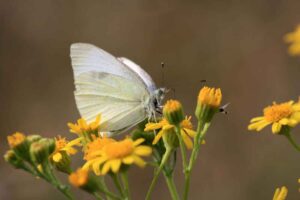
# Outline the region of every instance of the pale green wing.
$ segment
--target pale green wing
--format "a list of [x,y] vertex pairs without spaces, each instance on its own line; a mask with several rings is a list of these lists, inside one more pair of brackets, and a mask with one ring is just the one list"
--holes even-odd
[[143,120],[147,117],[146,106],[145,106],[149,98],[149,94],[147,90],[143,85],[114,74],[91,71],[75,76],[75,87],[76,85],[75,97],[77,106],[82,117],[89,121],[94,120],[97,115],[101,114],[102,118],[101,123],[101,131],[105,131],[116,132],[134,125]]

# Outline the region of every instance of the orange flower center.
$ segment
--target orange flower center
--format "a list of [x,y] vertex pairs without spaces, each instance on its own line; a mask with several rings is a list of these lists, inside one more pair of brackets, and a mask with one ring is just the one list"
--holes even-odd
[[278,104],[275,103],[271,106],[269,106],[264,109],[264,116],[266,120],[266,121],[271,122],[277,122],[284,118],[285,118],[289,117],[292,113],[292,107],[290,103],[286,103]]
[[107,145],[106,145],[103,149],[105,153],[108,157],[113,159],[114,158],[122,158],[127,156],[131,154],[132,154],[133,150],[134,150],[134,146],[133,141],[129,139],[125,139],[125,140],[118,142],[114,142]]
[[86,160],[90,160],[94,158],[99,155],[101,149],[108,144],[115,142],[115,140],[111,138],[103,137],[104,138],[97,137],[99,138],[95,138],[94,141],[91,142],[87,144],[87,151],[86,149],[84,159]]

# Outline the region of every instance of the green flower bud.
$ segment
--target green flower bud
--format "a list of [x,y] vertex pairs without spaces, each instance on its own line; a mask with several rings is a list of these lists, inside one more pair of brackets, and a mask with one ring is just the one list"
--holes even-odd
[[60,153],[62,157],[59,161],[60,162],[56,162],[52,160],[52,163],[58,171],[60,171],[64,173],[70,174],[72,172],[71,168],[70,164],[71,166],[71,161],[70,156],[64,151],[60,151],[62,152],[58,152]]
[[23,168],[24,164],[23,160],[20,159],[14,152],[15,151],[9,150],[5,153],[4,158],[4,160],[8,163],[12,165],[16,168],[19,169],[19,168]]
[[49,155],[48,146],[43,143],[39,142],[35,142],[31,144],[30,149],[30,154],[32,162],[33,162],[37,164],[41,164],[47,161]]
[[166,104],[164,105],[163,112],[164,117],[167,119],[170,124],[177,125],[181,123],[184,119],[184,115],[182,106],[180,102],[176,100],[168,100]]
[[16,155],[22,159],[23,159],[30,162],[30,158],[29,151],[30,145],[26,137],[23,133],[17,132],[13,134],[7,137],[7,138],[9,145],[13,151],[14,151]]

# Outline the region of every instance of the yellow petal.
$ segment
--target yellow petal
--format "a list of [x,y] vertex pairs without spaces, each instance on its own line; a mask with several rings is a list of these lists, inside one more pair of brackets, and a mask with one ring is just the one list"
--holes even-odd
[[82,167],[82,169],[87,170],[89,169],[91,164],[92,164],[93,160],[90,160],[86,162]]
[[187,148],[188,149],[192,149],[193,147],[193,143],[191,139],[186,135],[184,131],[181,131],[181,135],[184,142]]
[[134,162],[134,163],[140,167],[144,167],[146,164],[146,162],[139,157],[137,156],[133,156]]
[[119,171],[121,164],[121,160],[119,159],[115,159],[111,161],[111,168],[114,173],[117,173]]
[[186,133],[191,137],[195,137],[196,133],[197,132],[191,129],[184,128],[183,130],[186,132],[184,133]]
[[291,118],[296,120],[300,122],[300,112],[296,112],[292,114],[291,117]]
[[165,130],[171,129],[174,128],[174,125],[166,124],[168,125],[164,125],[162,129]]
[[67,146],[72,146],[76,145],[80,146],[81,144],[81,142],[82,138],[77,138],[73,140],[72,140],[69,142],[68,142]]
[[158,129],[162,128],[163,124],[161,123],[147,123],[145,127],[144,131],[149,131]]
[[93,168],[93,170],[96,175],[100,175],[101,174],[100,169],[100,165],[106,160],[103,156],[102,158],[96,159],[95,160],[92,166]]
[[73,155],[77,153],[77,150],[75,148],[71,147],[67,148],[65,148],[65,149],[68,154]]
[[62,157],[61,153],[57,152],[59,153],[55,153],[52,158],[54,160],[52,161],[59,162],[62,158]]
[[287,118],[284,118],[280,120],[279,123],[283,125],[287,125],[289,121]]
[[145,141],[145,139],[144,138],[140,138],[136,140],[132,143],[134,144],[132,145],[137,146]]
[[268,122],[264,120],[262,121],[256,122],[251,124],[248,126],[248,130],[254,130],[258,131],[262,130],[265,126],[269,125],[271,122]]
[[101,172],[103,175],[108,174],[106,173],[110,170],[111,166],[110,161],[106,161],[108,162],[104,163],[103,168],[102,166]]
[[265,117],[262,116],[258,117],[252,118],[250,122],[251,122],[251,123],[260,121],[264,119],[264,118]]
[[132,156],[128,156],[124,158],[123,157],[122,161],[124,164],[131,165],[134,161],[134,157]]
[[152,148],[148,147],[149,146],[141,145],[143,146],[139,146],[135,148],[134,153],[140,156],[147,156],[151,154],[152,152]]
[[281,129],[281,126],[283,126],[279,123],[275,122],[274,124],[273,122],[272,128],[272,132],[275,134],[279,133]]
[[163,129],[162,131],[161,129],[155,137],[152,143],[153,145],[157,144],[157,143],[160,139],[164,133]]

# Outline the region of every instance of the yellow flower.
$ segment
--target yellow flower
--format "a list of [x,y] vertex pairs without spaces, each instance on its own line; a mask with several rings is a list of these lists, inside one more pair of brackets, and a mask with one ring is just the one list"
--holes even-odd
[[200,91],[198,97],[198,104],[207,105],[209,106],[218,108],[220,105],[222,99],[222,95],[221,90],[220,88],[211,88],[204,86]]
[[[175,131],[175,126],[170,124],[169,123],[166,119],[162,119],[160,122],[156,123],[150,123],[146,124],[145,131],[149,131],[154,130],[161,129],[155,137],[153,141],[153,144],[155,144],[161,139],[164,134],[176,134]],[[180,130],[182,138],[187,148],[189,149],[193,148],[193,143],[190,137],[194,137],[196,133],[193,129],[191,121],[191,117],[185,117],[185,119],[181,122],[180,127],[181,130]]]
[[288,192],[288,189],[284,186],[280,188],[278,188],[276,189],[273,197],[273,200],[285,200],[287,196]]
[[59,137],[55,138],[55,142],[56,146],[55,151],[52,155],[52,158],[54,162],[60,162],[63,156],[62,157],[62,152],[66,152],[69,155],[73,155],[78,151],[72,146],[78,145],[76,146],[80,146],[81,142],[81,138],[78,138],[73,140],[69,142],[64,138],[61,137],[61,136],[57,136]]
[[12,135],[10,136],[7,136],[7,139],[10,147],[13,148],[17,146],[25,141],[26,137],[23,133],[17,132]]
[[278,104],[274,102],[273,105],[266,107],[263,111],[263,116],[253,118],[250,122],[251,123],[248,127],[249,130],[254,130],[259,131],[263,129],[265,127],[271,124],[272,124],[272,131],[275,135],[281,131],[282,126],[286,126],[293,127],[300,122],[300,103],[294,103],[293,101],[289,101],[284,103]]
[[221,103],[222,99],[222,95],[221,90],[220,88],[211,88],[204,86],[200,91],[198,96],[197,105],[195,113],[196,116],[199,121],[204,124],[205,123],[210,123],[215,113],[219,112],[219,107]]
[[300,25],[298,25],[295,31],[287,34],[284,37],[284,39],[286,43],[290,43],[290,45],[288,49],[288,51],[291,56],[295,56],[300,55]]
[[87,123],[85,119],[81,118],[82,119],[77,120],[77,124],[68,123],[69,129],[70,127],[70,132],[77,133],[77,134],[81,134],[85,132],[92,131],[98,131],[99,127],[100,127],[100,123],[101,117],[99,114],[94,121],[90,123]]
[[139,145],[145,140],[141,138],[134,141],[129,138],[119,141],[115,141],[107,140],[101,145],[100,145],[99,149],[95,148],[91,148],[91,145],[87,150],[87,154],[92,156],[91,157],[85,156],[86,159],[92,158],[88,160],[82,168],[87,169],[92,168],[96,175],[104,175],[111,171],[115,173],[119,171],[122,164],[128,165],[135,164],[140,167],[144,167],[146,163],[139,156],[147,156],[151,154],[152,150],[150,147],[143,145]]
[[88,182],[88,171],[83,169],[78,169],[76,172],[72,173],[69,177],[69,181],[73,186],[77,187],[81,187],[85,186]]

